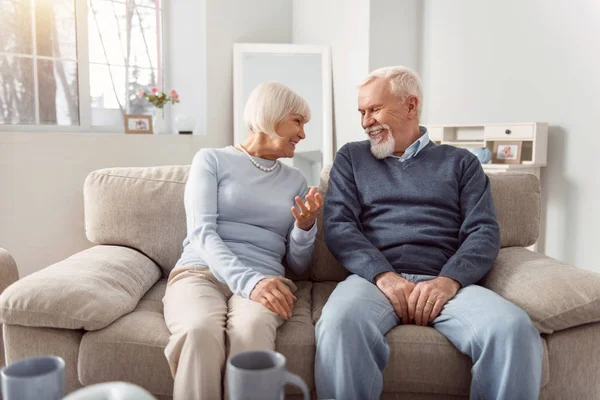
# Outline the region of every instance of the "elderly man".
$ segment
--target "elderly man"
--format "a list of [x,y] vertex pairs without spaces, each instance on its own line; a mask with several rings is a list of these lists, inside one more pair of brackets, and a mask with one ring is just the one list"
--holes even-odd
[[406,67],[389,67],[375,70],[359,86],[358,102],[362,125],[370,140],[345,144],[338,152],[331,170],[329,188],[324,211],[324,235],[329,248],[351,275],[337,286],[324,308],[316,329],[317,351],[315,371],[318,398],[355,399],[379,399],[383,389],[382,371],[388,362],[389,348],[384,335],[398,324],[429,325],[446,337],[460,351],[473,359],[470,399],[537,399],[540,387],[542,362],[542,346],[540,336],[523,310],[496,294],[476,284],[491,268],[499,251],[499,230],[489,182],[477,158],[467,150],[430,142],[425,128],[419,125],[423,97],[420,77]]

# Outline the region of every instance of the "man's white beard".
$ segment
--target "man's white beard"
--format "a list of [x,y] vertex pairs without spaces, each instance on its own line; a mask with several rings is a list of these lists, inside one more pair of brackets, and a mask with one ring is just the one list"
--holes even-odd
[[375,158],[382,159],[386,158],[394,153],[395,145],[395,141],[391,131],[387,128],[386,136],[381,143],[369,138],[371,145],[370,149]]

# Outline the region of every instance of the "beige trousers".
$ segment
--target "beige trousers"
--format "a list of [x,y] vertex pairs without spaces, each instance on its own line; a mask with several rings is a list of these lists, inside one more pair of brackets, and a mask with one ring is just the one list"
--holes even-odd
[[[227,357],[247,350],[274,350],[276,329],[283,324],[284,320],[261,304],[237,295],[233,295],[227,286],[217,280],[206,266],[182,266],[174,269],[170,274],[165,295],[163,299],[165,322],[171,333],[165,352],[174,380],[173,400],[210,400],[222,398],[224,382],[223,377]],[[294,292],[296,288],[293,283],[285,278],[281,278]]]

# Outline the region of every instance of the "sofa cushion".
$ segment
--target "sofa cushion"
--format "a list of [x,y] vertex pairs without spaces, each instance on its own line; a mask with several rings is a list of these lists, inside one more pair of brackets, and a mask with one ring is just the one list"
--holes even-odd
[[119,245],[138,249],[157,263],[162,269],[166,278],[183,251],[182,243],[186,235],[186,224],[183,197],[185,185],[188,176],[189,166],[163,166],[147,168],[113,168],[94,171],[87,177],[84,187],[85,219],[86,233],[89,240],[97,244]]
[[[347,277],[349,273],[337,260],[331,253],[326,245],[323,233],[323,207],[318,211],[317,220],[317,231],[313,256],[313,262],[310,268],[310,279],[316,282],[325,281],[341,281]],[[329,176],[331,165],[327,165],[322,169],[320,177],[320,182],[318,190],[325,199],[328,190],[329,180]]]
[[[81,342],[78,365],[80,380],[85,385],[109,381],[127,381],[138,385],[156,395],[172,396],[173,382],[168,364],[164,354],[164,350],[170,335],[164,321],[162,301],[166,287],[166,280],[161,278],[146,294],[133,312],[122,317],[106,328],[98,331],[85,333]],[[276,340],[276,349],[287,357],[287,368],[300,376],[306,381],[310,388],[314,387],[313,369],[315,348],[314,328],[311,322],[311,294],[312,282],[297,282],[296,301],[292,318],[278,330]],[[294,389],[290,388],[290,393],[298,393]]]
[[501,240],[501,247],[521,246],[525,247],[533,245],[537,240],[539,235],[540,221],[541,192],[539,179],[535,175],[519,173],[488,174],[490,182],[500,228]]
[[539,331],[547,334],[585,324],[600,321],[600,274],[574,267],[563,263],[546,256],[518,247],[500,249],[501,250],[494,266],[484,278],[481,284],[506,298],[526,311]]
[[166,288],[166,280],[162,279],[144,297],[134,311],[122,317],[106,328],[93,332],[88,332],[83,336],[80,347],[78,365],[79,378],[83,385],[88,385],[110,381],[126,381],[139,385],[154,394],[172,396],[173,390],[173,381],[167,360],[164,355],[164,349],[168,341],[170,333],[165,324],[162,309],[162,297]]
[[313,283],[312,298],[312,321],[315,326],[321,316],[323,308],[327,300],[332,293],[336,286],[337,286],[338,282],[329,281],[331,282],[318,282]]
[[[390,358],[384,373],[384,392],[406,392],[431,393],[449,395],[468,395],[471,379],[471,370],[472,364],[471,359],[461,353],[442,335],[431,327],[421,327],[413,325],[401,325],[392,329],[386,336],[390,349]],[[315,324],[320,317],[325,303],[338,283],[334,282],[313,283],[313,319]],[[542,339],[544,347],[544,356],[542,376],[542,387],[548,383],[549,375],[549,369],[546,342]]]
[[[316,348],[315,343],[314,328],[311,318],[311,301],[312,283],[307,281],[296,281],[297,291],[294,293],[298,300],[294,304],[293,316],[278,329],[276,336],[276,351],[281,353],[286,357],[288,370],[300,376],[306,383],[311,391],[314,387],[314,360]],[[286,393],[302,393],[294,386],[286,386]]]
[[134,309],[143,295],[160,278],[160,271],[154,262],[136,250],[114,246],[96,246],[76,254],[58,263],[23,278],[7,288],[0,297],[0,321],[6,324],[40,327],[48,327],[70,329],[84,329],[90,331],[104,328],[120,317]]

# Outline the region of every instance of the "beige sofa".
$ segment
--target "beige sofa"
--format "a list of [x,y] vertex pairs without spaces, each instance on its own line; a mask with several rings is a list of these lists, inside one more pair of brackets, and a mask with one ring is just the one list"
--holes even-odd
[[[42,354],[57,354],[66,360],[68,390],[105,381],[124,380],[140,385],[160,399],[171,398],[173,383],[163,351],[169,335],[163,319],[162,302],[167,275],[179,256],[185,233],[183,194],[188,172],[186,165],[149,168],[118,168],[95,171],[86,180],[84,189],[86,234],[95,246],[20,280],[8,287],[0,297],[0,319],[3,324],[7,362]],[[525,249],[537,240],[540,214],[540,187],[536,178],[529,175],[491,175],[491,181],[501,227],[502,249],[494,267],[481,283],[523,308],[530,316],[543,336],[544,350],[542,399],[592,399],[600,397],[600,275],[570,266]],[[399,326],[386,335],[391,347],[390,363],[384,373],[384,398],[421,399],[455,399],[468,397],[471,362],[431,327]],[[314,390],[313,366],[315,349],[314,326],[328,297],[338,282],[348,275],[331,255],[320,234],[316,242],[314,263],[304,276],[294,278],[299,288],[293,317],[278,330],[277,350],[287,356],[289,369],[300,375]],[[13,276],[14,264],[4,261],[0,277]],[[326,192],[328,173],[325,169],[320,190]]]

